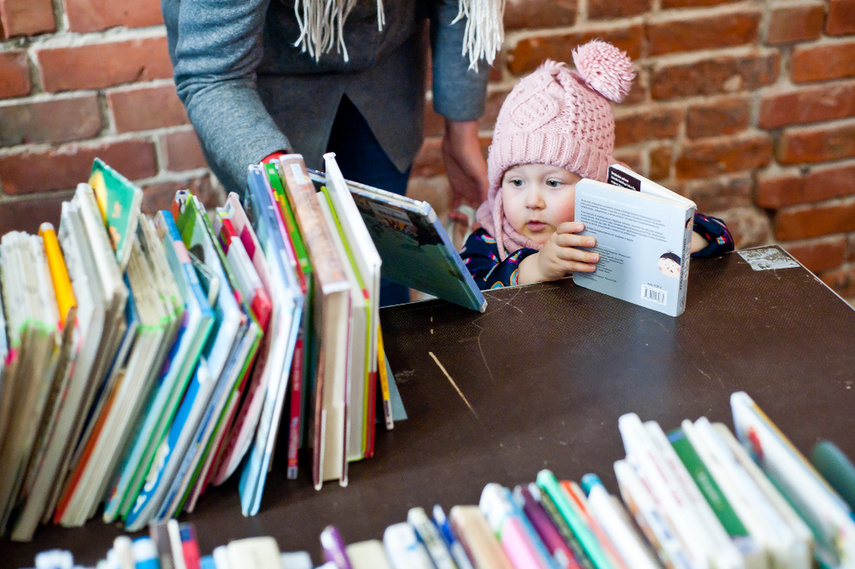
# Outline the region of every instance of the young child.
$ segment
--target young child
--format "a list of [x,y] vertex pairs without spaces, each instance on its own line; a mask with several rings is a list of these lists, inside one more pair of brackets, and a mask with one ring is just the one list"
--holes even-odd
[[[594,237],[578,235],[585,228],[581,222],[574,222],[575,184],[584,177],[605,182],[608,166],[614,162],[614,118],[609,100],[620,102],[628,92],[635,74],[628,57],[612,45],[594,40],[573,50],[573,58],[577,71],[571,71],[566,65],[549,60],[513,88],[499,112],[488,157],[488,199],[477,209],[476,220],[481,226],[466,240],[461,256],[481,290],[533,282],[555,280],[575,271],[594,272],[599,255],[585,250],[596,245]],[[714,256],[733,249],[733,240],[723,221],[696,213],[693,227],[692,256]]]

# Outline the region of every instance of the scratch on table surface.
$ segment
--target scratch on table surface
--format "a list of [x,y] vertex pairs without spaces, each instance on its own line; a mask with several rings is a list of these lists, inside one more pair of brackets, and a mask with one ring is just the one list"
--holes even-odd
[[[703,375],[708,379],[712,379],[712,377],[707,373],[702,370],[697,364],[693,362],[694,367]],[[718,378],[719,383],[724,387],[724,385],[720,378]]]
[[478,416],[474,409],[468,401],[465,396],[441,363],[432,351],[429,351],[428,353],[449,381],[458,394],[461,398],[465,404],[475,417],[478,420]]

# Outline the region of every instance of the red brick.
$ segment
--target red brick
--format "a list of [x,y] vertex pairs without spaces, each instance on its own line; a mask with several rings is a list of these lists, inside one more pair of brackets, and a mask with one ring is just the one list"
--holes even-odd
[[753,136],[720,138],[685,144],[675,164],[677,178],[682,180],[706,178],[723,174],[741,172],[767,166],[771,160],[772,152],[772,146],[770,138],[764,135]]
[[157,170],[154,146],[151,142],[140,140],[127,140],[91,146],[72,145],[44,151],[22,153],[0,157],[0,177],[3,181],[4,191],[9,194],[26,194],[75,188],[77,184],[88,180],[94,158],[99,157],[118,171],[131,180],[150,177],[156,174]]
[[844,200],[812,207],[800,206],[779,211],[776,217],[775,238],[781,241],[786,241],[802,239],[855,231],[855,199]]
[[837,269],[823,273],[820,277],[822,281],[843,298],[848,299],[855,297],[855,266],[851,265],[847,265]]
[[633,16],[646,13],[652,9],[652,0],[623,0],[619,2],[612,0],[588,0],[588,19],[611,18],[619,18]]
[[90,93],[66,98],[32,102],[26,101],[0,106],[0,123],[3,127],[0,131],[0,146],[13,146],[30,143],[58,143],[92,138],[101,130],[102,124],[97,95]]
[[165,166],[168,171],[182,171],[208,167],[199,141],[194,130],[191,128],[186,130],[172,132],[162,136],[162,141],[165,157]]
[[70,47],[43,49],[36,51],[44,90],[48,92],[56,92],[68,90],[105,88],[125,83],[171,78],[172,68],[168,55],[165,37],[157,37]]
[[686,126],[686,135],[692,139],[733,134],[746,130],[749,125],[750,113],[750,100],[741,97],[721,100],[689,107],[687,111]]
[[740,0],[662,0],[662,9],[677,8],[692,8],[713,6],[729,4],[739,1]]
[[505,30],[512,30],[566,26],[571,26],[575,24],[578,11],[578,0],[511,0],[506,3],[504,18]]
[[633,60],[641,58],[644,39],[643,28],[641,25],[605,30],[588,30],[583,33],[564,34],[556,36],[538,36],[523,38],[507,53],[507,65],[510,72],[516,75],[523,75],[534,70],[547,58],[573,65],[572,50],[578,46],[592,39],[601,39],[610,43],[626,53]]
[[0,235],[13,231],[22,231],[37,235],[40,224],[44,222],[52,223],[58,230],[62,202],[71,198],[71,192],[63,192],[34,196],[24,200],[4,201],[0,197]]
[[771,129],[790,125],[811,123],[855,116],[855,82],[824,84],[820,87],[804,88],[786,93],[763,95],[758,121],[758,126],[765,129]]
[[441,148],[441,138],[436,137],[425,139],[419,152],[414,160],[411,173],[411,177],[418,178],[437,176],[445,173],[445,169],[442,157]]
[[804,41],[814,40],[820,37],[825,19],[825,6],[821,3],[782,7],[774,9],[769,13],[769,25],[766,37],[766,43],[774,45]]
[[163,24],[163,20],[159,0],[136,0],[132,2],[112,2],[108,0],[63,0],[64,5],[69,24],[69,31],[82,33],[102,30],[113,27],[122,26],[129,28],[136,28]]
[[855,165],[850,166],[818,168],[809,171],[806,175],[794,174],[779,176],[758,176],[758,184],[756,202],[758,206],[769,209],[778,209],[782,207],[823,201],[831,199],[855,194]]
[[761,14],[757,11],[736,13],[720,14],[714,16],[653,22],[647,25],[646,31],[651,55],[657,55],[678,52],[744,45],[755,42],[758,36],[758,25]]
[[32,36],[56,30],[56,26],[53,8],[51,0],[1,0],[0,5],[0,40],[18,36]]
[[752,187],[752,179],[748,176],[738,176],[738,177],[720,180],[698,180],[686,182],[683,194],[696,203],[698,211],[704,212],[721,211],[737,207],[749,207],[753,204],[751,199]]
[[0,53],[0,98],[7,98],[21,96],[29,94],[31,89],[31,84],[29,76],[28,59],[26,51],[22,50],[13,50]]
[[792,80],[797,83],[828,80],[855,76],[855,42],[815,46],[799,46],[792,51],[790,64]]
[[485,112],[479,120],[479,130],[490,131],[494,129],[499,112],[510,90],[503,90],[488,92],[486,101]]
[[425,129],[424,134],[425,137],[441,137],[444,133],[444,118],[433,109],[432,103],[429,101],[425,103],[424,110]]
[[737,249],[767,244],[773,238],[768,217],[754,208],[734,208],[721,212],[711,211],[703,212],[718,216],[725,222],[733,237]]
[[846,239],[842,235],[831,238],[817,239],[783,245],[786,250],[809,270],[816,273],[837,267],[845,262],[846,250]]
[[781,136],[776,151],[777,160],[783,164],[791,164],[825,162],[855,156],[855,125],[849,124],[841,126],[805,129],[788,129]]
[[210,175],[205,175],[200,177],[190,178],[183,181],[174,181],[151,184],[143,186],[143,202],[141,208],[143,212],[152,215],[163,209],[169,209],[174,199],[175,193],[179,190],[188,190],[199,198],[208,209],[222,206],[226,197],[220,186],[214,184]]
[[671,174],[671,165],[674,151],[671,144],[665,144],[653,147],[650,151],[649,156],[650,165],[649,176],[652,180],[660,182],[669,178]]
[[834,36],[855,34],[855,0],[830,0],[829,5],[829,9],[826,21],[826,34]]
[[695,62],[662,66],[655,71],[651,83],[651,96],[657,100],[663,100],[700,95],[710,95],[754,90],[774,83],[778,77],[780,64],[780,54],[774,53],[766,56],[722,57],[700,60]]
[[646,109],[636,112],[621,114],[615,118],[615,146],[621,146],[650,140],[674,138],[678,133],[683,116],[683,110],[678,108],[657,107],[653,109]]
[[108,91],[107,96],[108,107],[113,117],[117,133],[122,133],[189,124],[185,109],[176,92],[174,85],[171,84],[153,87],[132,87]]

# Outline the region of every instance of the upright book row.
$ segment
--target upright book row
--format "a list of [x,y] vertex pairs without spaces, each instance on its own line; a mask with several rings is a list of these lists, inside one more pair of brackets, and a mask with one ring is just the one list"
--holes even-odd
[[[386,367],[380,367],[379,286],[381,259],[332,155],[327,157],[326,186],[318,193],[300,156],[290,154],[277,163],[249,168],[247,196],[243,203],[232,193],[223,206],[209,212],[194,195],[179,190],[170,208],[151,217],[141,214],[142,191],[100,160],[95,160],[89,182],[80,184],[71,200],[63,203],[58,231],[44,223],[38,235],[10,232],[0,242],[0,533],[28,541],[41,521],[79,527],[103,508],[104,522],[122,521],[130,532],[193,509],[207,484],[220,484],[238,471],[243,515],[257,513],[277,435],[287,436],[287,472],[292,479],[305,466],[318,489],[329,479],[347,485],[347,462],[373,455],[376,401],[382,398],[386,427],[392,428]],[[299,465],[300,447],[311,447],[311,464]]]
[[[387,526],[381,538],[347,544],[335,525],[326,527],[319,536],[325,569],[622,569],[690,568],[805,569],[812,567],[842,568],[854,566],[852,500],[855,495],[855,466],[826,440],[815,447],[812,466],[793,446],[745,392],[731,395],[734,431],[704,418],[688,420],[666,433],[656,421],[642,422],[634,412],[620,417],[618,426],[627,456],[613,463],[621,498],[608,492],[596,474],[588,473],[579,482],[559,479],[550,469],[538,472],[535,482],[510,488],[491,482],[484,487],[477,504],[452,506],[448,514],[437,504],[430,513],[418,506],[408,509],[405,521]],[[268,537],[247,538],[216,547],[209,555],[200,555],[191,524],[172,521],[149,526],[160,566],[225,569],[313,569],[312,559],[306,551],[281,552],[275,539]],[[110,565],[131,542],[123,535],[106,557],[108,568],[126,569],[121,564]]]

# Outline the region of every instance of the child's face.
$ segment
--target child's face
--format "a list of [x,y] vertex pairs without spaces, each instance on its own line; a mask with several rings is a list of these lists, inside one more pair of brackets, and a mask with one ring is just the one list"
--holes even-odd
[[504,215],[514,229],[519,233],[541,244],[545,243],[561,223],[573,220],[575,207],[575,185],[582,177],[567,170],[555,166],[540,164],[525,164],[511,167],[504,174],[502,182],[502,194]]

